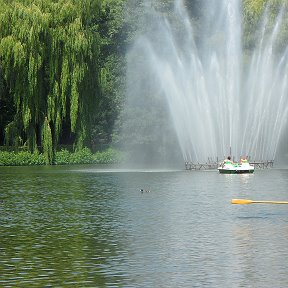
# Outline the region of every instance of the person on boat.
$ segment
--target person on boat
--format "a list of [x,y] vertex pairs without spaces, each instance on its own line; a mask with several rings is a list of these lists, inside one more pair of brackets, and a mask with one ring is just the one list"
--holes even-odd
[[246,163],[248,163],[248,161],[247,157],[241,157],[240,162],[241,164]]
[[231,164],[234,162],[231,160],[231,156],[229,156],[224,160],[224,164]]
[[221,166],[222,166],[223,169],[226,164],[230,165],[228,164],[233,164],[233,161],[231,160],[231,156],[229,156],[225,159],[224,160]]

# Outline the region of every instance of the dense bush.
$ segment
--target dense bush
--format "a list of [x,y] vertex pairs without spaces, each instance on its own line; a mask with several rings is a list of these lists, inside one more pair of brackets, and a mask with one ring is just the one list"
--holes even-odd
[[92,154],[90,150],[88,148],[84,148],[84,149],[72,153],[64,149],[58,152],[56,152],[55,163],[55,164],[59,165],[70,164],[109,164],[118,163],[123,159],[123,155],[118,151],[114,149],[110,148],[107,149],[103,151],[99,151],[94,154]]
[[93,163],[93,159],[91,151],[87,148],[84,148],[84,149],[77,151],[73,153],[71,153],[70,160],[70,164],[88,164]]
[[23,166],[40,165],[44,165],[45,163],[45,158],[43,154],[37,153],[31,153],[27,151],[15,152],[14,151],[10,152],[4,151],[0,151],[0,166]]
[[89,149],[88,148],[84,148],[84,149],[74,152],[69,152],[68,150],[62,149],[61,151],[57,152],[56,153],[55,160],[55,164],[61,165],[68,164],[88,164],[93,163],[93,155]]
[[[60,151],[56,152],[54,164],[56,165],[79,164],[108,164],[119,163],[123,157],[119,151],[109,148],[106,150],[93,154],[87,147],[83,149],[75,152],[70,152],[67,150],[63,149]],[[45,165],[45,156],[40,153],[31,153],[27,151],[15,152],[0,151],[0,166],[22,166],[41,165]]]
[[105,164],[118,163],[122,161],[124,156],[123,154],[118,151],[111,148],[109,148],[105,150],[106,151],[96,152],[93,156],[93,163],[98,164]]
[[61,149],[61,151],[57,152],[56,151],[55,160],[55,164],[58,165],[62,165],[69,164],[70,162],[70,158],[71,152],[69,152],[69,151],[65,149]]

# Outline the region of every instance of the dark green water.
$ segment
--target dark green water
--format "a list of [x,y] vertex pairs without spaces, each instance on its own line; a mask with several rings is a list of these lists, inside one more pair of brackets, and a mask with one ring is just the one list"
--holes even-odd
[[[288,287],[288,205],[230,205],[231,198],[246,198],[256,200],[288,200],[288,170],[283,169],[257,170],[254,175],[221,175],[216,171],[135,171],[113,170],[84,166],[72,167],[5,167],[0,168],[0,287],[222,287]],[[138,190],[142,188],[151,191],[142,193]]]

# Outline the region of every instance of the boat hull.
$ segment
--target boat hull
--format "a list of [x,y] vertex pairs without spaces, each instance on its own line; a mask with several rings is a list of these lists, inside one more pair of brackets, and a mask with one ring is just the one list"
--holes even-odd
[[241,163],[243,164],[237,163],[221,163],[223,164],[218,167],[219,174],[250,174],[254,173],[254,166],[249,164],[250,163]]
[[221,168],[222,169],[218,169],[220,174],[250,174],[254,173],[254,169],[250,170],[229,170]]

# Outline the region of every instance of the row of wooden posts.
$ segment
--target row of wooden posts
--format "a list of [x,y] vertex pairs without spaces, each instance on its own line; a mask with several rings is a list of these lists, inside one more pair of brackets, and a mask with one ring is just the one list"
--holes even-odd
[[[207,159],[209,160],[205,163],[201,163],[185,162],[185,169],[188,170],[202,170],[217,169],[219,165],[220,162],[224,162],[222,161],[218,162],[218,156],[214,161],[210,158]],[[260,160],[262,161],[249,161],[250,164],[254,165],[255,168],[264,169],[268,168],[272,168],[274,163],[274,160],[264,160],[266,161]],[[234,160],[233,158],[233,162],[235,162]]]

